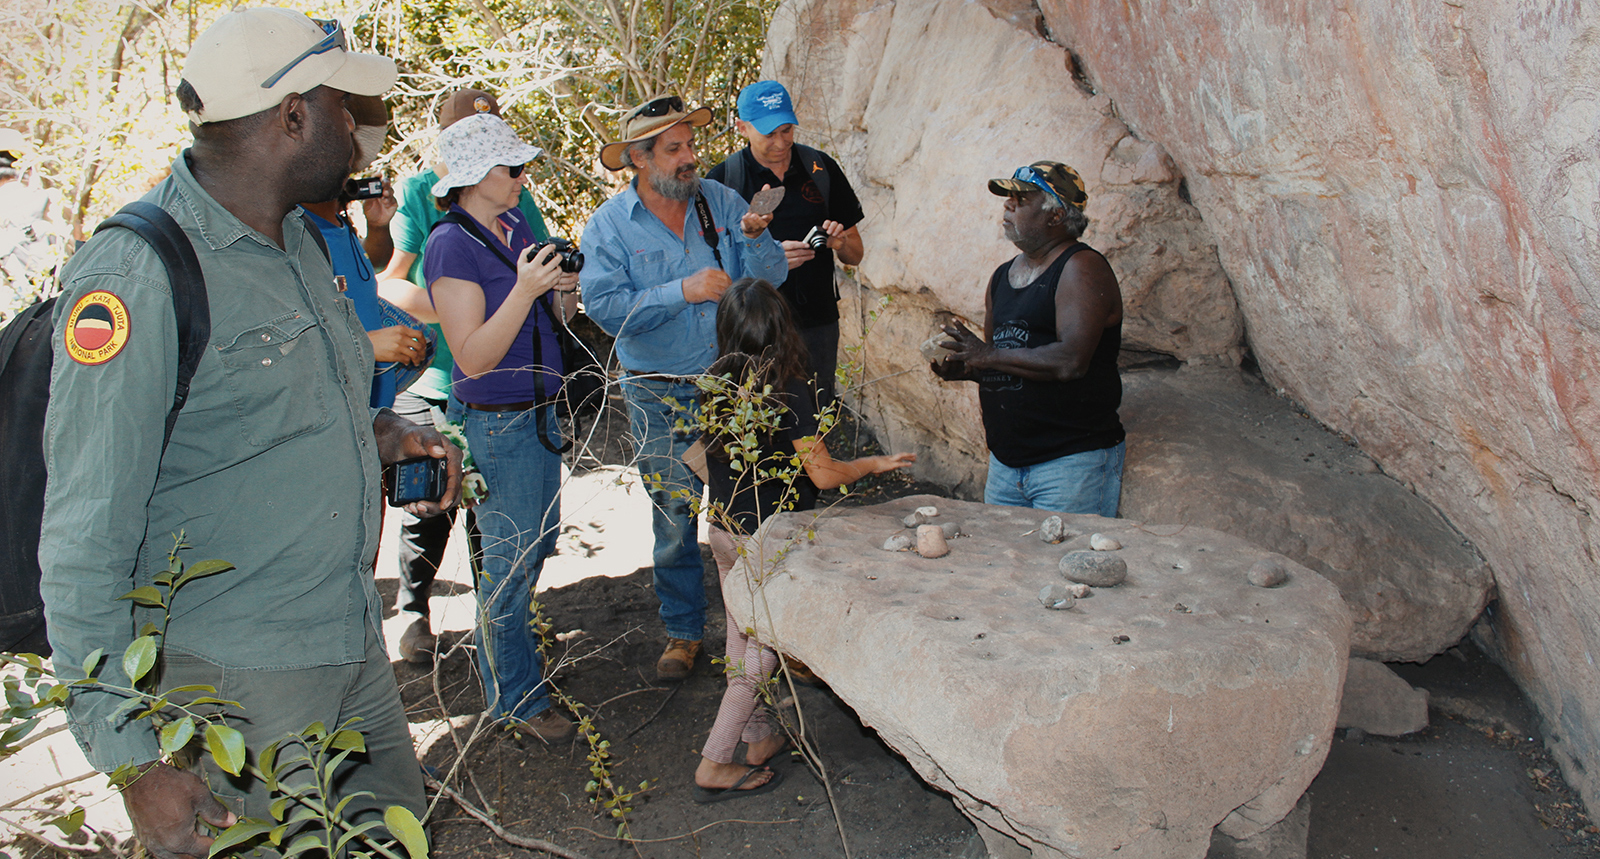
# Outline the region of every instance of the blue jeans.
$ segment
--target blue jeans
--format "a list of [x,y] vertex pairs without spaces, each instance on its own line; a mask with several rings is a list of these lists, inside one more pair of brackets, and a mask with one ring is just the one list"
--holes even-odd
[[[690,499],[700,499],[704,485],[683,462],[684,453],[698,437],[697,422],[699,389],[690,383],[631,376],[624,378],[622,386],[637,447],[638,469],[648,488],[652,487],[651,475],[660,475],[661,489],[651,489],[654,587],[661,604],[660,614],[669,637],[698,641],[703,637],[707,602],[704,585],[704,569],[697,537],[697,519],[690,505]],[[690,429],[680,432],[673,428],[680,419],[686,421]],[[663,400],[676,400],[677,409]],[[672,497],[673,490],[679,490],[679,497]]]
[[451,420],[460,420],[474,461],[489,486],[488,498],[473,510],[482,539],[482,571],[475,583],[478,613],[475,635],[478,668],[485,687],[487,709],[495,720],[510,718],[526,720],[551,708],[530,607],[545,557],[554,551],[559,528],[561,456],[546,449],[538,439],[534,410],[515,412],[478,411],[451,400]]
[[1126,446],[1123,441],[1113,447],[1074,454],[1020,468],[1007,467],[991,454],[984,498],[985,504],[1043,509],[1062,513],[1087,514],[1115,517],[1118,511]]

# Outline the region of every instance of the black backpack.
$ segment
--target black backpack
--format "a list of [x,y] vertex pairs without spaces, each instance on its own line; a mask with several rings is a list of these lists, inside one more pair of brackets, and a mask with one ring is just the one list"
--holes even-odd
[[[0,652],[50,654],[40,591],[41,574],[37,556],[41,529],[46,473],[42,444],[53,357],[53,297],[24,309],[0,331],[0,452],[0,483],[10,497],[0,514]],[[95,235],[115,226],[133,231],[152,247],[167,270],[180,346],[175,397],[166,420],[163,454],[177,417],[186,400],[192,379],[211,335],[207,293],[199,261],[187,236],[167,212],[152,203],[137,201],[126,206],[96,227]]]

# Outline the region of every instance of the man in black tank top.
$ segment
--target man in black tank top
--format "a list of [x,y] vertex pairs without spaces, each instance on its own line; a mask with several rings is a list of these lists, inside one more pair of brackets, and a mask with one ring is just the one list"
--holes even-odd
[[1042,160],[1017,170],[1011,178],[990,180],[989,191],[1006,198],[1002,223],[1005,234],[1022,252],[996,270],[987,289],[984,337],[960,325],[946,326],[948,356],[930,367],[944,381],[977,381],[990,458],[985,503],[1115,517],[1120,496],[1125,434],[1117,414],[1122,395],[1117,360],[1123,311],[1118,281],[1104,257],[1078,240],[1089,223],[1084,213],[1087,197],[1082,180],[1067,165]]

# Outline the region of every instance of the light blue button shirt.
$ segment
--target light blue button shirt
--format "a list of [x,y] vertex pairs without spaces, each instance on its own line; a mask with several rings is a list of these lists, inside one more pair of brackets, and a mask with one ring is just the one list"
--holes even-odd
[[[615,338],[619,362],[628,370],[684,376],[702,373],[716,358],[716,302],[689,304],[683,297],[683,280],[704,269],[717,267],[716,257],[704,239],[694,205],[687,206],[681,239],[645,207],[632,184],[600,206],[585,226],[581,245],[587,261],[580,275],[585,312]],[[700,184],[715,223],[724,268],[733,280],[752,275],[779,286],[789,273],[781,245],[765,230],[755,239],[747,239],[738,225],[749,206],[733,189],[704,178]]]

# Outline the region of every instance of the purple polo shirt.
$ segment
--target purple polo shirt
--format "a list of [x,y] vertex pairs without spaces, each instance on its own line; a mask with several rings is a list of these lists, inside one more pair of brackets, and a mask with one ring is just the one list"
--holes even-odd
[[[468,379],[456,365],[452,367],[452,395],[466,403],[506,404],[540,399],[535,380],[542,374],[546,400],[561,390],[563,366],[553,319],[545,311],[542,302],[535,302],[531,313],[524,320],[521,329],[495,370],[476,379]],[[449,277],[477,284],[484,293],[486,320],[494,315],[516,284],[516,272],[484,242],[455,223],[440,222],[430,235],[425,246],[423,275],[430,288],[438,278]],[[536,240],[522,213],[512,208],[498,217],[509,236],[510,246],[501,243],[489,230],[481,231],[508,260],[514,260]],[[540,340],[540,355],[535,360],[534,337]],[[458,205],[450,210],[467,215]],[[542,373],[536,373],[535,367],[543,367]],[[450,344],[454,352],[460,344]]]

